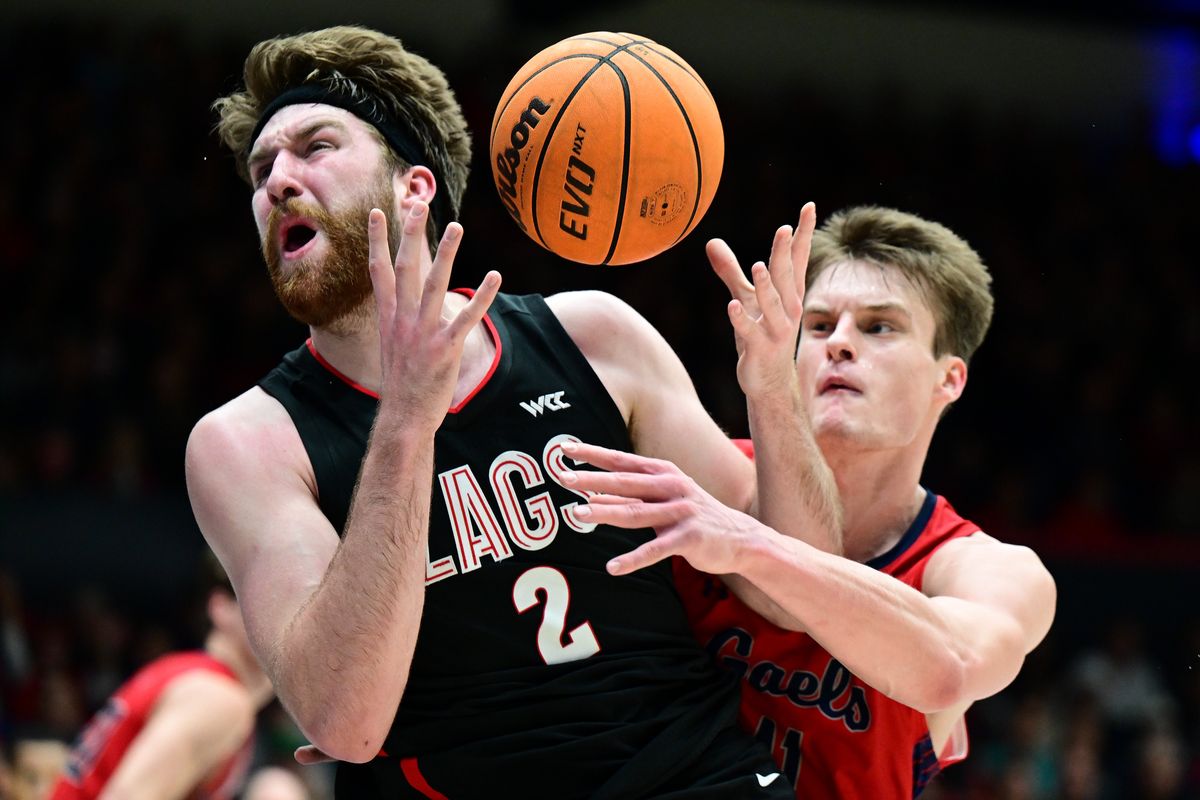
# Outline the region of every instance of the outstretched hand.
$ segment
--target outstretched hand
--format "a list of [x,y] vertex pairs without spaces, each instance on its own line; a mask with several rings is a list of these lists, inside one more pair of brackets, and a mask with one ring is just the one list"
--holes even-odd
[[738,562],[744,546],[763,526],[747,515],[721,504],[671,462],[583,443],[565,442],[562,449],[571,459],[598,467],[608,471],[581,470],[564,475],[564,483],[571,488],[589,493],[589,504],[576,506],[575,513],[582,520],[624,528],[654,528],[657,537],[609,561],[606,568],[612,575],[624,575],[651,565],[673,555],[681,555],[698,570],[714,574],[738,572]]
[[421,278],[427,208],[424,202],[415,202],[403,220],[395,262],[390,257],[386,214],[378,209],[371,210],[368,221],[369,265],[378,315],[381,341],[382,395],[398,394],[411,412],[424,412],[435,424],[440,422],[450,404],[467,335],[480,323],[498,292],[501,280],[498,272],[489,271],[471,299],[456,313],[447,315],[444,306],[451,269],[464,229],[456,222],[448,223],[427,276]]
[[737,371],[740,386],[748,396],[785,386],[795,378],[794,361],[802,314],[806,272],[816,218],[815,204],[809,202],[803,206],[796,227],[782,226],[775,232],[768,264],[755,262],[750,269],[752,281],[747,278],[736,256],[725,241],[716,238],[707,242],[706,251],[713,269],[730,292],[732,298],[727,308],[739,357]]

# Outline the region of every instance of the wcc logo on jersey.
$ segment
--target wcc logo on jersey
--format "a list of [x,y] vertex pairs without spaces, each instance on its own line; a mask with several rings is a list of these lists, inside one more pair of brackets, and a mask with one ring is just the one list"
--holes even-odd
[[543,395],[535,400],[529,401],[521,401],[520,406],[534,417],[538,417],[545,411],[557,411],[572,407],[571,404],[563,400],[564,390]]

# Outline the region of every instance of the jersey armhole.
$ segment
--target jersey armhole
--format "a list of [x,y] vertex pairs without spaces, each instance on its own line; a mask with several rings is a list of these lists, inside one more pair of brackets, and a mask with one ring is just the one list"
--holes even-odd
[[942,768],[965,760],[969,752],[969,739],[964,715],[959,717],[952,729],[950,735],[938,756],[939,767]]

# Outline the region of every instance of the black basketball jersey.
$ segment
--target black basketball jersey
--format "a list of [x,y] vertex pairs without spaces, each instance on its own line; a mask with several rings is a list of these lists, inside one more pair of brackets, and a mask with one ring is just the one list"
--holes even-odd
[[[563,486],[563,442],[572,439],[628,450],[631,443],[621,414],[598,378],[541,297],[499,295],[489,311],[487,323],[497,349],[491,372],[473,394],[447,414],[436,436],[424,611],[408,683],[381,756],[366,766],[339,764],[338,797],[408,798],[538,797],[671,798],[782,797],[768,753],[735,729],[737,690],[714,666],[692,636],[667,561],[624,578],[607,575],[604,564],[654,535],[583,522],[572,511],[586,497]],[[335,372],[309,344],[289,354],[259,385],[284,405],[297,427],[315,471],[320,506],[339,531],[343,530],[378,399]]]

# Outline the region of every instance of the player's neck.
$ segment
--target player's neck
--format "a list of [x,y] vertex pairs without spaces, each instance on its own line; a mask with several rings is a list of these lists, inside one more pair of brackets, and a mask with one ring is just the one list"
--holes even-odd
[[864,562],[888,551],[896,544],[908,529],[920,510],[925,494],[919,483],[924,460],[903,452],[860,453],[841,459],[830,459],[843,507],[843,544],[845,557]]
[[[342,375],[359,385],[378,394],[382,385],[380,335],[373,297],[361,314],[340,321],[337,325],[326,328],[310,328],[313,345],[322,358]],[[491,336],[483,322],[468,335],[464,346],[458,379],[452,405],[456,405],[476,387],[490,368],[496,348]],[[448,293],[443,309],[443,319],[456,314],[467,304],[468,298],[458,293]]]

